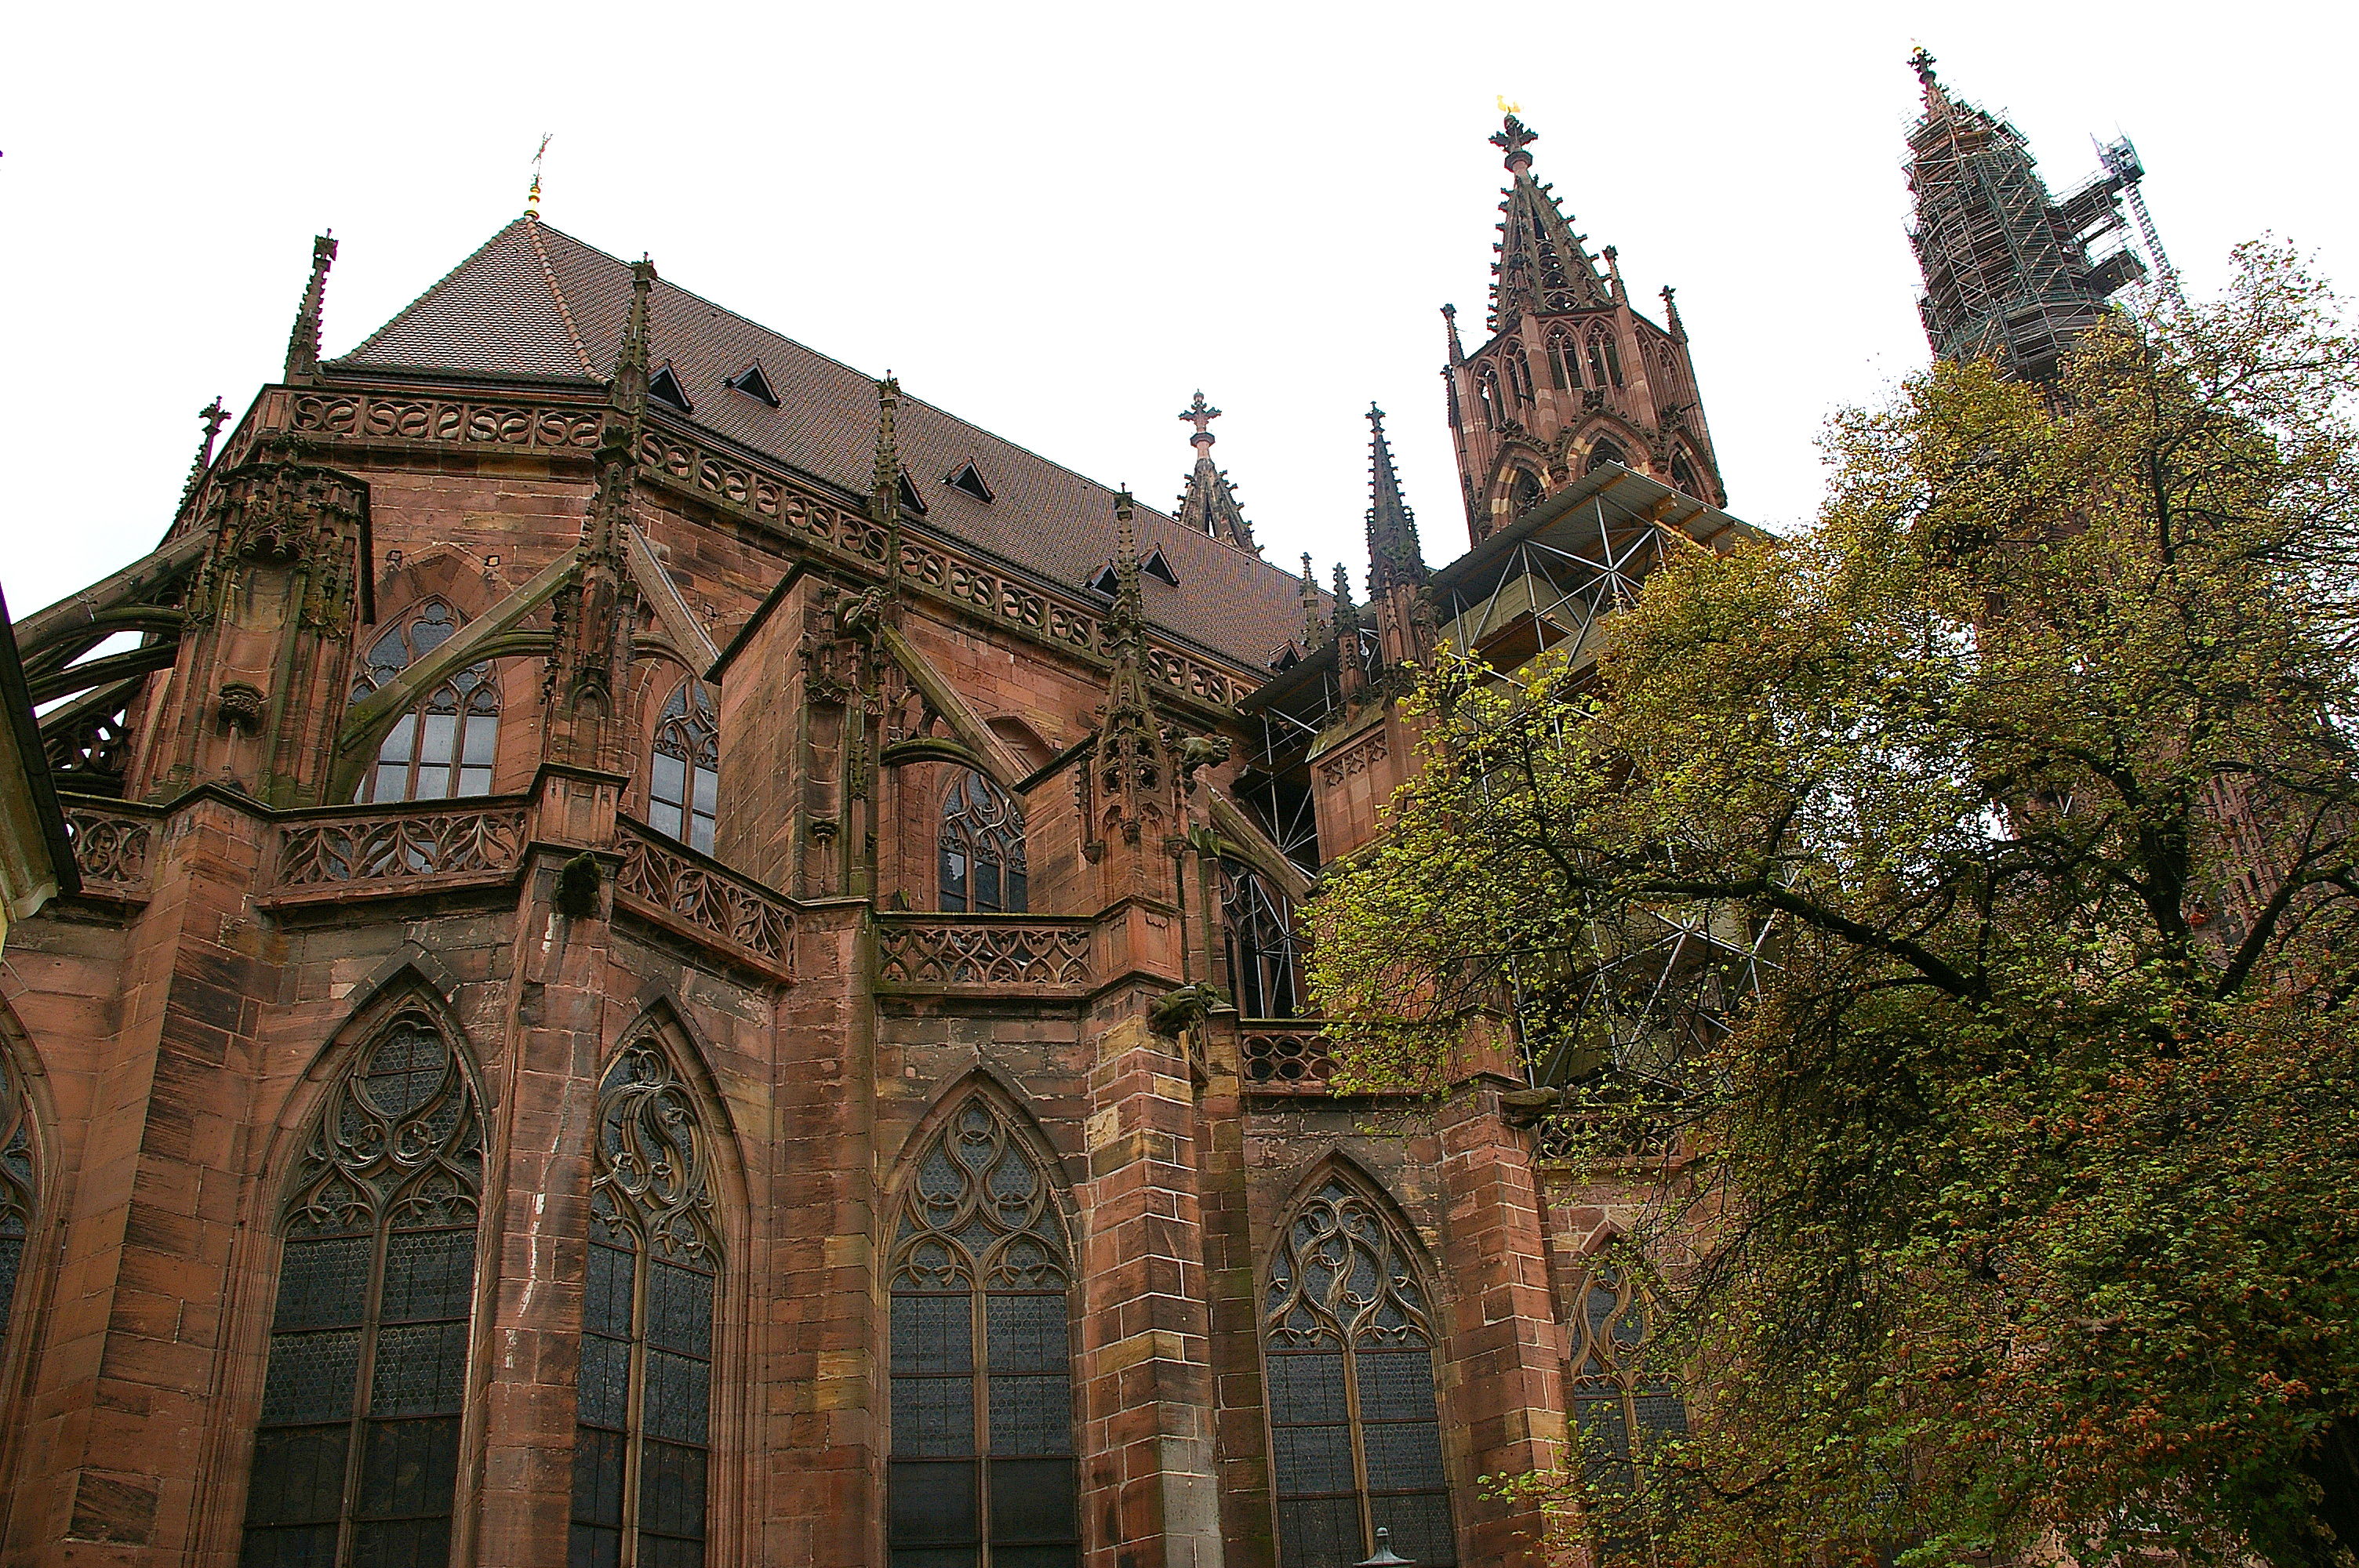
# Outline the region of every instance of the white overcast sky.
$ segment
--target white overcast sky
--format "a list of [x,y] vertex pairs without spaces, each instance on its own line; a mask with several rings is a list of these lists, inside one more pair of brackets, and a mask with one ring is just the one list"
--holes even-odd
[[1614,243],[1635,297],[1677,284],[1734,513],[1777,527],[1808,519],[1821,486],[1814,437],[1832,406],[1866,399],[1923,360],[1900,157],[1919,95],[1903,59],[1921,39],[1957,92],[2014,117],[2060,192],[2093,171],[2092,132],[2136,138],[2156,221],[2195,293],[2217,287],[2232,244],[2269,231],[2294,239],[2339,283],[2359,287],[2359,214],[2345,198],[2355,8],[2347,4],[1623,5],[1103,4],[18,5],[0,51],[1,414],[16,451],[0,523],[0,583],[20,616],[149,549],[167,523],[197,438],[196,410],[217,392],[239,410],[278,370],[314,232],[332,226],[342,247],[327,301],[327,351],[346,351],[521,210],[533,146],[548,131],[547,221],[620,256],[651,253],[666,277],[1080,470],[1168,504],[1191,460],[1178,412],[1199,385],[1223,410],[1217,449],[1272,559],[1364,562],[1365,407],[1382,402],[1431,561],[1465,546],[1438,379],[1445,300],[1479,340],[1502,167],[1486,137],[1504,93],[1540,134],[1534,156],[1593,248]]

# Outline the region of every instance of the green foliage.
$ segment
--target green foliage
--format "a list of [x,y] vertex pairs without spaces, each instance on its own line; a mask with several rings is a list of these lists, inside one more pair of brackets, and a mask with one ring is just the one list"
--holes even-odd
[[[2359,802],[2358,468],[2347,417],[2359,353],[2289,253],[2248,246],[2227,298],[2180,315],[2123,318],[2089,335],[2051,391],[2003,382],[1986,363],[1940,364],[1831,427],[1831,497],[1809,536],[1678,556],[1620,617],[1593,669],[1543,659],[1512,678],[1445,656],[1416,700],[1426,772],[1396,800],[1392,836],[1331,879],[1316,907],[1312,988],[1365,1081],[1421,1081],[1450,1066],[1470,1014],[1512,1015],[1584,1158],[1677,1145],[1648,1211],[1673,1303],[1664,1345],[1690,1379],[1691,1436],[1660,1457],[1642,1536],[1656,1564],[1859,1562],[1895,1549],[1929,1564],[2060,1549],[2086,1563],[2139,1549],[2322,1565],[2359,1546]],[[1628,960],[1679,928],[1716,939],[1642,972],[1662,982],[1645,1012]]]

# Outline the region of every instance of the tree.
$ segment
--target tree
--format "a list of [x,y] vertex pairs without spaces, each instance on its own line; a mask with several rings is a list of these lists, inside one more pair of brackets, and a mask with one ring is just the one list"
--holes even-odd
[[1509,1013],[1576,1160],[1663,1150],[1640,1249],[1664,1267],[1659,1356],[1688,1386],[1690,1430],[1640,1467],[1646,1485],[1588,1498],[1609,1558],[1643,1538],[1655,1563],[1827,1563],[1903,1550],[1928,1563],[2060,1550],[2088,1563],[2133,1548],[2324,1565],[2359,1550],[2359,677],[2353,659],[2359,468],[2345,412],[2359,385],[2359,348],[2334,326],[2332,298],[2283,250],[2248,246],[2222,301],[2180,313],[2122,316],[2087,335],[2054,388],[2006,383],[1988,363],[1941,363],[1830,427],[1830,499],[1806,536],[1681,555],[1652,579],[1592,666],[1544,656],[1511,678],[1444,654],[1414,698],[1425,770],[1395,801],[1390,836],[1330,878],[1314,907],[1313,990],[1364,1081],[1429,1082],[1479,1008]]

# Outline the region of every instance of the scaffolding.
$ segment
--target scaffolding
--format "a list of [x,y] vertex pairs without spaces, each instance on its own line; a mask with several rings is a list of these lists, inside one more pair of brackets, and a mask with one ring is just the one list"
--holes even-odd
[[1910,236],[1926,286],[1919,312],[1935,353],[1943,358],[1992,357],[2022,380],[2048,380],[2074,339],[2104,318],[2111,296],[2147,276],[2147,265],[2126,242],[2125,195],[2165,287],[2177,294],[2138,188],[2144,172],[2126,139],[2100,147],[2101,173],[2060,201],[2049,195],[2022,135],[2009,123],[1951,99],[1931,79],[1929,59],[1919,67],[1928,83],[1928,111],[1910,136],[1908,176],[1916,219]]

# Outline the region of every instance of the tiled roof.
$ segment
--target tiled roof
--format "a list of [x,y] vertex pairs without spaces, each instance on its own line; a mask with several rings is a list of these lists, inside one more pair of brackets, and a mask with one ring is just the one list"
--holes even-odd
[[[341,368],[578,380],[610,373],[629,308],[630,265],[533,219],[517,219],[336,365]],[[873,474],[876,399],[872,377],[660,280],[651,300],[650,363],[671,366],[693,407],[686,421],[850,491],[865,493]],[[900,456],[929,512],[912,523],[1078,589],[1113,557],[1114,491],[920,401],[904,397],[897,425]],[[1143,503],[1136,511],[1142,555],[1159,546],[1180,579],[1177,588],[1149,578],[1144,584],[1148,619],[1160,628],[1261,670],[1299,626],[1296,578],[1257,556],[1196,532]],[[776,408],[725,384],[758,360],[780,403]],[[971,459],[994,497],[986,503],[945,481]]]

